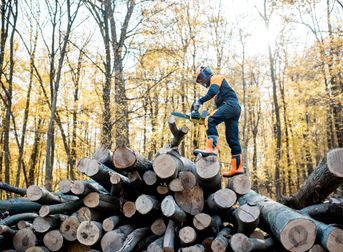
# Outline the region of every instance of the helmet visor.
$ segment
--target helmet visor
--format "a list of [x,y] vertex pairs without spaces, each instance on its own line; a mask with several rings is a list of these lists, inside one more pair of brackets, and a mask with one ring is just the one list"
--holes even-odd
[[206,82],[206,78],[204,72],[200,72],[197,77],[196,80],[196,82],[200,84],[204,84]]

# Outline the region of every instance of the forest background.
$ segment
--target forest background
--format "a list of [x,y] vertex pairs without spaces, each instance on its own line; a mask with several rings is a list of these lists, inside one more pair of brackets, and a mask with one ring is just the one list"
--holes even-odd
[[[1,0],[0,75],[1,86],[0,115],[0,180],[22,188],[32,184],[44,185],[53,190],[62,178],[79,179],[80,175],[75,171],[78,160],[85,156],[91,156],[100,145],[113,150],[116,146],[124,144],[151,159],[159,148],[165,145],[170,137],[167,120],[172,111],[189,112],[192,103],[207,90],[193,82],[195,70],[199,65],[208,65],[217,73],[224,74],[238,94],[242,108],[240,123],[240,137],[244,158],[244,166],[251,177],[254,189],[276,199],[295,192],[315,167],[328,149],[343,147],[342,93],[343,89],[343,2],[338,0],[275,1],[271,0],[121,0]],[[194,147],[204,147],[206,136],[204,127],[178,120],[179,125],[185,124],[191,129],[181,147],[181,153],[191,159]],[[231,156],[227,145],[223,126],[219,126],[220,136],[220,158],[222,169],[228,169]],[[210,102],[204,108],[214,110]],[[1,198],[7,197],[3,191]]]

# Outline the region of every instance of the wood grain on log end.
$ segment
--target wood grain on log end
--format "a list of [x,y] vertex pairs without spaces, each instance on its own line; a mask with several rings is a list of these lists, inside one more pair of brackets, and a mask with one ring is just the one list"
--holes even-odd
[[149,170],[145,172],[144,171],[143,177],[143,181],[149,186],[150,186],[154,185],[157,181],[157,176],[155,172],[150,170]]
[[113,158],[113,162],[116,168],[120,169],[124,169],[133,166],[135,163],[137,158],[135,153],[132,150],[125,146],[119,146],[121,147],[117,147],[114,153]]
[[332,174],[336,175],[338,177],[343,177],[343,148],[339,148],[331,150],[327,153],[327,162],[328,168]]
[[166,179],[175,176],[176,173],[178,168],[178,164],[176,158],[170,155],[166,154],[160,154],[153,162],[153,168],[157,176],[162,179]]
[[60,231],[63,237],[68,241],[74,241],[77,239],[76,235],[78,227],[80,224],[80,222],[76,216],[71,216],[69,217],[61,223],[60,227]]
[[168,196],[163,199],[163,200],[161,204],[161,208],[163,215],[172,219],[175,221],[181,222],[185,221],[187,217],[185,213],[176,203],[174,199],[171,195]]
[[189,245],[195,242],[195,241],[197,237],[196,233],[194,229],[195,228],[193,228],[189,226],[184,226],[186,227],[181,228],[179,232],[179,238],[182,245]]
[[60,231],[58,230],[54,230],[47,232],[44,236],[43,241],[45,246],[51,251],[57,251],[61,249],[63,245],[63,237]]
[[75,181],[71,186],[71,192],[76,195],[78,195],[82,194],[85,190],[85,183],[82,182],[84,181]]
[[181,181],[182,187],[183,185],[184,190],[188,191],[192,189],[196,184],[196,178],[193,172],[187,171],[181,171],[179,174],[179,178]]
[[168,186],[171,191],[174,192],[179,192],[184,190],[184,187],[183,187],[181,179],[177,178],[175,178],[171,181],[170,181]]
[[82,172],[88,176],[91,177],[97,174],[98,173],[100,168],[99,169],[99,164],[97,160],[88,158],[87,161],[87,163],[85,167],[84,167]]
[[284,228],[280,233],[280,241],[286,250],[297,252],[306,251],[312,247],[316,239],[316,227],[314,223],[307,219],[296,218],[298,219],[291,220]]
[[338,228],[336,228],[331,232],[330,232],[329,236],[327,239],[326,246],[329,251],[343,251],[343,230]]
[[248,252],[252,250],[252,245],[248,237],[241,233],[236,233],[231,237],[230,242],[231,249],[235,252]]
[[109,231],[113,230],[121,220],[121,217],[116,215],[114,216],[112,216],[105,219],[104,220],[102,223],[102,224],[104,231],[108,232]]
[[59,220],[58,216],[49,216],[43,217],[37,216],[33,221],[33,227],[36,232],[40,233],[44,233],[48,231],[48,230],[57,226],[57,222],[59,222]]
[[169,189],[168,186],[164,185],[158,185],[156,188],[157,193],[161,195],[165,195],[169,193]]
[[205,213],[198,213],[200,214],[196,214],[193,219],[193,224],[196,229],[201,231],[209,227],[212,219],[210,215]]
[[92,159],[88,157],[84,157],[80,159],[77,165],[77,167],[78,171],[84,173],[86,171],[88,166]]
[[229,180],[228,187],[239,195],[243,195],[249,192],[251,188],[251,185],[249,177],[245,175],[236,175],[238,176],[231,177]]
[[190,215],[195,215],[203,211],[204,205],[204,195],[202,188],[198,186],[194,186],[190,191],[178,192],[175,193],[175,200],[176,202],[181,208],[183,210],[187,213],[192,214]]
[[77,240],[81,243],[89,246],[93,245],[98,241],[99,241],[102,235],[102,226],[99,222],[91,221],[84,221],[80,223],[80,224],[77,231]]
[[314,245],[313,245],[311,249],[307,251],[310,252],[324,252],[328,251],[321,246],[322,245],[316,244]]
[[39,215],[42,217],[48,216],[50,211],[49,212],[49,207],[48,205],[44,205],[40,208],[39,213]]
[[201,179],[210,179],[216,177],[218,174],[220,169],[220,165],[218,161],[217,157],[213,156],[206,157],[202,157],[200,154],[197,156],[196,163],[196,172]]
[[41,189],[39,186],[35,185],[31,185],[27,190],[27,197],[31,200],[33,201],[37,201],[41,199],[43,195],[42,187]]
[[140,214],[144,214],[143,215],[148,213],[155,209],[158,209],[159,205],[159,201],[153,196],[142,194],[136,199],[135,204],[136,209]]
[[122,211],[125,217],[130,218],[135,215],[136,211],[136,209],[135,202],[131,201],[127,201],[123,204]]
[[160,236],[164,234],[165,233],[166,227],[165,220],[163,218],[159,218],[153,222],[150,227],[150,229],[154,235]]
[[19,252],[23,252],[27,249],[36,245],[37,241],[36,235],[34,233],[31,229],[32,228],[25,228],[20,230],[15,234],[15,235],[13,239],[13,245],[15,250]]
[[59,184],[59,188],[60,192],[65,193],[69,193],[71,190],[72,181],[68,179],[64,179],[60,181]]
[[99,162],[104,164],[105,163],[112,159],[112,155],[111,151],[104,147],[105,146],[99,146],[101,147],[97,148],[93,155],[93,158]]

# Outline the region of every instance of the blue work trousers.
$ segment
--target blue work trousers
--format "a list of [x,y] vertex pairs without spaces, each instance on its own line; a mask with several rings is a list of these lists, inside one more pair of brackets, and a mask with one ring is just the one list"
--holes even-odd
[[225,135],[226,133],[226,139],[228,144],[231,149],[231,154],[234,155],[241,154],[241,148],[239,140],[238,124],[240,116],[241,110],[239,103],[225,103],[212,113],[210,115],[206,120],[207,135],[214,135],[218,136],[218,132],[216,126],[223,122],[225,123],[226,130]]

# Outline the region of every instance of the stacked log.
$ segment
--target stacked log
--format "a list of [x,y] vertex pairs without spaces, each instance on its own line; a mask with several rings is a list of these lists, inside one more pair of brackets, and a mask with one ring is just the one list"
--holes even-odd
[[[34,185],[26,189],[16,188],[0,182],[0,189],[19,194],[22,198],[0,201],[0,249],[23,251],[190,251],[238,251],[243,252],[256,250],[273,251],[318,251],[318,248],[334,251],[342,251],[343,231],[337,226],[322,222],[315,217],[341,210],[342,202],[339,198],[323,204],[316,198],[315,205],[298,211],[251,191],[249,178],[245,175],[239,175],[229,179],[227,188],[221,188],[222,180],[218,158],[197,156],[194,162],[181,156],[178,150],[178,146],[188,131],[188,127],[176,128],[175,119],[171,117],[168,122],[173,137],[169,144],[158,151],[153,161],[148,160],[137,152],[124,146],[120,146],[113,152],[101,147],[94,153],[93,157],[83,157],[78,164],[78,171],[89,177],[89,180],[62,180],[59,184],[60,192],[51,192],[42,187]],[[337,178],[343,168],[331,160],[332,154],[327,155],[328,164],[319,166],[330,170]],[[324,185],[317,190],[326,196],[335,186]],[[335,153],[334,160],[339,160]],[[306,199],[306,206],[310,205]]]

